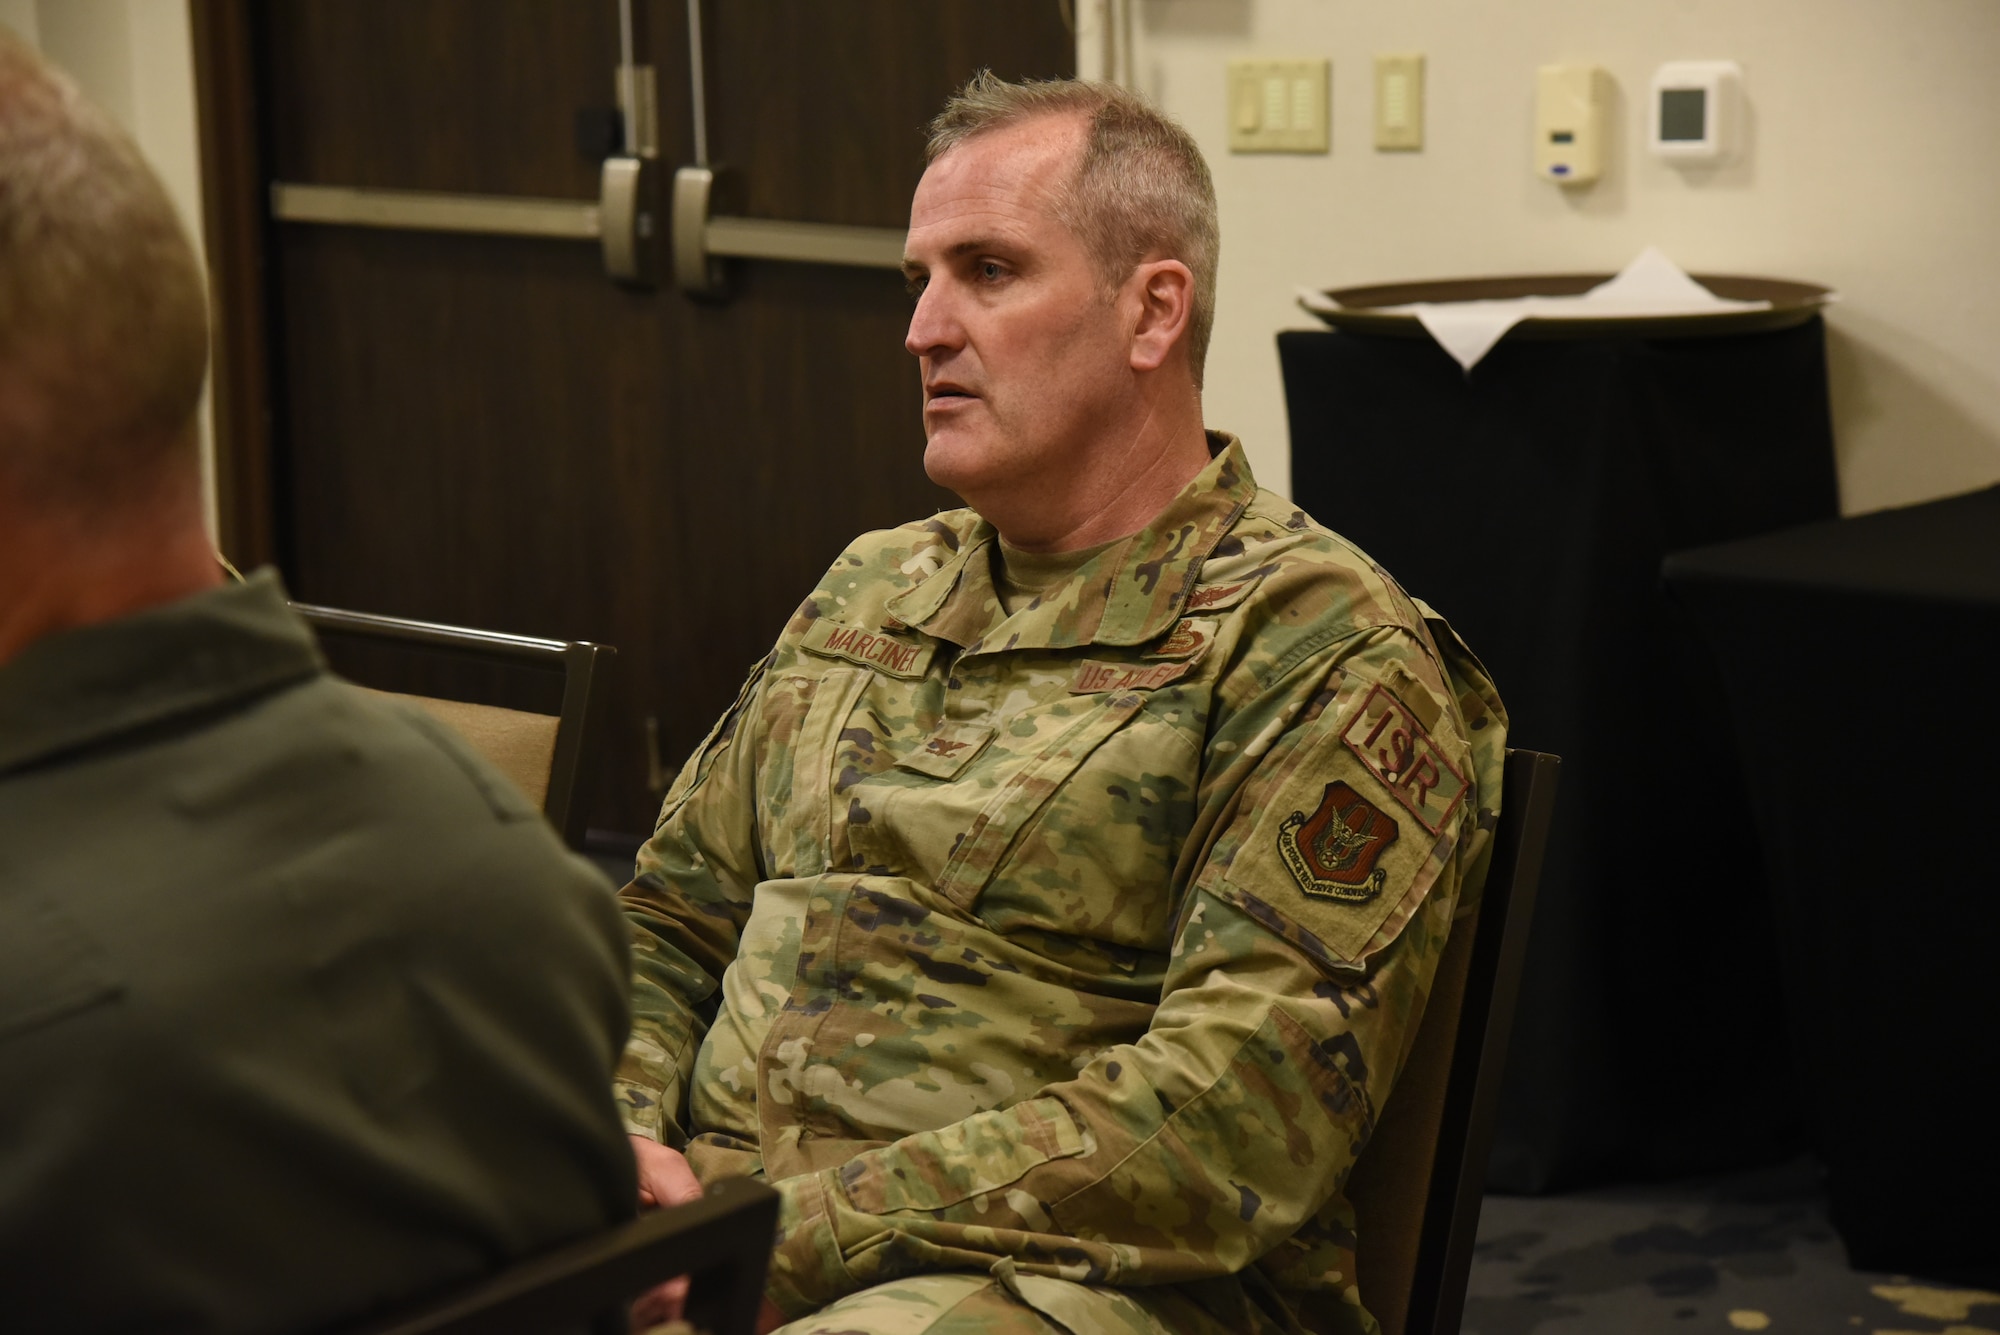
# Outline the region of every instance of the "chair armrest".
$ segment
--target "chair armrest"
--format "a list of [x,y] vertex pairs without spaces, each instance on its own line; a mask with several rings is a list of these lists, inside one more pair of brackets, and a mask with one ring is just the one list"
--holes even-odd
[[767,1186],[746,1178],[716,1182],[699,1201],[647,1213],[608,1231],[529,1258],[454,1293],[353,1331],[350,1335],[534,1335],[597,1324],[605,1312],[619,1313],[637,1294],[681,1273],[693,1276],[685,1318],[698,1329],[718,1335],[750,1335],[759,1310],[776,1226],[778,1195]]

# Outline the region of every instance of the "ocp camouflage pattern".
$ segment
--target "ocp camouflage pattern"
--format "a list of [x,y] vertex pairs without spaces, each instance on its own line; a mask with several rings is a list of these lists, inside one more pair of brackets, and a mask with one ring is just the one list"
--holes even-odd
[[1498,793],[1506,720],[1488,677],[1451,632],[1363,555],[1254,482],[1239,443],[1216,435],[1212,463],[1147,529],[1109,548],[1011,617],[994,588],[994,530],[969,509],[862,537],[833,565],[671,789],[624,899],[636,930],[636,1030],[619,1085],[631,1128],[684,1148],[701,1178],[761,1174],[784,1197],[770,1295],[793,1315],[902,1275],[990,1270],[1124,1288],[1174,1307],[1194,1301],[1227,1329],[1373,1330],[1354,1281],[1354,1218],[1340,1190],[1402,1063],[1463,888],[1481,881]]

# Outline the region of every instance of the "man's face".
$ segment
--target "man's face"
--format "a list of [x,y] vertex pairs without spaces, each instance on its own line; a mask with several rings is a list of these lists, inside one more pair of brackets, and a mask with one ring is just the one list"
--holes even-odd
[[917,300],[905,344],[923,371],[926,473],[977,506],[981,495],[1056,487],[1083,466],[1092,445],[1102,439],[1119,406],[1118,387],[1129,372],[1127,335],[1083,245],[1054,214],[1056,192],[1073,174],[1085,130],[1081,118],[1047,116],[973,137],[929,166],[914,197],[904,265]]

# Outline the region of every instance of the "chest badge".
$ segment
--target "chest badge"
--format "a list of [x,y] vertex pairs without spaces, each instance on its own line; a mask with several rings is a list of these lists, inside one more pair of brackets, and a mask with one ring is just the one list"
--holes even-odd
[[1189,596],[1184,609],[1187,613],[1205,610],[1222,610],[1234,607],[1242,602],[1260,581],[1256,577],[1232,582],[1201,585],[1195,588]]
[[899,767],[942,779],[952,779],[973,759],[982,752],[996,733],[990,725],[947,722],[896,762]]
[[1217,624],[1213,619],[1185,619],[1178,622],[1167,636],[1147,651],[1148,659],[1160,659],[1198,661],[1205,653],[1213,641]]
[[1342,780],[1326,784],[1322,800],[1311,816],[1296,810],[1280,824],[1278,851],[1302,889],[1307,895],[1356,903],[1368,902],[1380,893],[1387,879],[1386,869],[1376,865],[1400,834],[1398,824]]

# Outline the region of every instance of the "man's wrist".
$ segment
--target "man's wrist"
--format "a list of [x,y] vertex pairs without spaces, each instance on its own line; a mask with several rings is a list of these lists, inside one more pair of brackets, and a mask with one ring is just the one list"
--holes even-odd
[[637,1082],[620,1078],[613,1081],[614,1102],[628,1134],[666,1144],[664,1105],[655,1091]]

